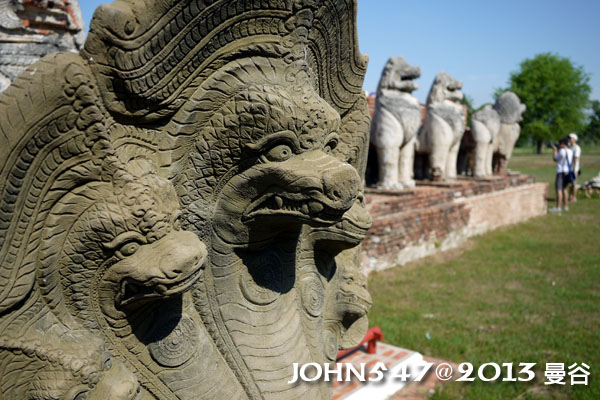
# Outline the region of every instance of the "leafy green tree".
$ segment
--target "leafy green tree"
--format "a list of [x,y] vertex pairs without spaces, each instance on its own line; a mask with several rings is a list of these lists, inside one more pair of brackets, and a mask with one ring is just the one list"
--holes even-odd
[[589,122],[585,129],[582,132],[582,140],[589,143],[594,142],[600,141],[600,101],[594,99],[591,103],[591,114],[589,118]]
[[530,59],[524,60],[520,65],[520,69],[511,73],[508,88],[497,91],[496,95],[505,90],[510,90],[516,93],[527,108],[521,124],[523,136],[533,138],[537,143],[537,149],[540,154],[543,142],[558,139],[573,131],[580,131],[585,125],[585,110],[589,103],[589,97],[591,90],[589,83],[589,76],[581,67],[574,64],[568,59],[552,53],[541,53]]

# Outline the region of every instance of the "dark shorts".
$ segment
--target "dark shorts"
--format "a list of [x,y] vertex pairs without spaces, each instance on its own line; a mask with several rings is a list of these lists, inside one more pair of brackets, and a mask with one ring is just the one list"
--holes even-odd
[[568,174],[566,173],[557,173],[556,176],[555,186],[557,191],[565,189],[569,182],[568,181]]

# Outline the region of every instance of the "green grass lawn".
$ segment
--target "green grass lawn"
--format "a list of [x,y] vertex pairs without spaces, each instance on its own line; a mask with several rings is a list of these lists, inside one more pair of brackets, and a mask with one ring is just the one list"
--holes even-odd
[[[371,325],[382,327],[386,342],[457,363],[470,362],[477,366],[487,362],[536,362],[536,379],[532,382],[485,383],[478,380],[472,383],[449,383],[433,396],[438,399],[472,399],[553,398],[600,399],[600,198],[585,199],[581,194],[577,203],[561,215],[548,215],[472,238],[461,248],[386,271],[372,273],[369,278],[370,290],[375,300],[370,316]],[[592,367],[588,386],[571,386],[569,376],[565,387],[545,386],[544,370],[546,362],[561,362],[567,365],[584,362]],[[535,174],[539,181],[554,182],[553,162],[549,153],[538,156],[519,149],[509,164],[510,169]],[[584,178],[595,176],[600,168],[600,150],[583,154]]]

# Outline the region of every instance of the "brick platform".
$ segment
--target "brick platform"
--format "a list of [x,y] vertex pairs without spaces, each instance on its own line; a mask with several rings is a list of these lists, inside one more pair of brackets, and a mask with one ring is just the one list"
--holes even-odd
[[549,187],[544,183],[535,183],[535,177],[521,175],[484,179],[464,178],[450,183],[419,182],[414,189],[401,191],[386,191],[371,189],[366,190],[367,207],[373,219],[373,225],[363,245],[363,264],[368,271],[388,268],[395,265],[400,265],[430,255],[441,250],[446,250],[457,246],[468,237],[505,225],[520,222],[536,216],[546,214],[546,194]]

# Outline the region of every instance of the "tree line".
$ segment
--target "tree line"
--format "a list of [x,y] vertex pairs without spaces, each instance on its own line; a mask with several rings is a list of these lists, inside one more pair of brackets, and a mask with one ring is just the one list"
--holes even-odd
[[[582,67],[575,64],[568,58],[552,53],[542,53],[521,62],[518,69],[510,74],[507,87],[495,90],[495,98],[507,90],[513,91],[527,107],[521,123],[522,130],[519,143],[524,144],[531,141],[536,144],[538,153],[541,153],[544,143],[551,143],[564,137],[570,132],[577,132],[581,142],[586,143],[593,143],[600,142],[600,100],[590,100],[591,88],[589,82],[591,77]],[[470,103],[465,95],[466,103],[469,108]]]

